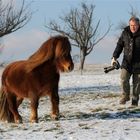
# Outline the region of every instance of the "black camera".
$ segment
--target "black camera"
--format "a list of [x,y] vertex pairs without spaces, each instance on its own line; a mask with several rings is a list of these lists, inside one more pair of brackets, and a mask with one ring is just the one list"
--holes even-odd
[[120,67],[120,65],[118,61],[116,60],[117,61],[113,63],[113,66],[106,67],[104,68],[104,72],[107,73],[115,69],[118,70]]

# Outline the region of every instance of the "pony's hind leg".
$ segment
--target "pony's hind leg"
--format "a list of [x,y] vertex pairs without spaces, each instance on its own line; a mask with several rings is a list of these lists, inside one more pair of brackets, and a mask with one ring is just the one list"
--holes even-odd
[[14,122],[17,123],[22,123],[22,119],[18,112],[17,105],[16,96],[12,95],[14,94],[8,93],[7,95],[7,99],[9,106],[9,108],[12,113],[14,117]]
[[20,98],[18,96],[16,100],[17,108],[19,107],[23,100],[23,98]]
[[36,97],[32,98],[31,99],[31,109],[30,122],[33,123],[38,123],[38,112],[37,111],[39,103],[39,99]]

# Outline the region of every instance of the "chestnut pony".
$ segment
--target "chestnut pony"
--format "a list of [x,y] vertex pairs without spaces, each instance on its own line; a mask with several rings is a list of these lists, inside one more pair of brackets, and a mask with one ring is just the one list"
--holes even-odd
[[26,60],[18,61],[12,63],[7,66],[3,72],[2,77],[2,84],[0,96],[0,120],[11,122],[20,123],[22,123],[22,118],[19,113],[18,110],[19,105],[21,104],[24,98],[29,98],[30,102],[31,113],[30,118],[30,122],[38,122],[38,115],[37,110],[39,103],[39,98],[48,95],[50,98],[52,107],[51,116],[52,119],[58,119],[59,115],[59,103],[58,86],[59,82],[60,72],[68,72],[73,70],[74,66],[71,56],[70,51],[71,53],[71,46],[69,41],[67,37],[61,36],[54,36],[49,39],[45,42],[42,45],[37,52],[36,52]]

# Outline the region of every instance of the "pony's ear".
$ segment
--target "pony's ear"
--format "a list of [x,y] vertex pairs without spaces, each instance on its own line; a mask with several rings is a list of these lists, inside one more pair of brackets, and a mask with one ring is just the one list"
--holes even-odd
[[54,56],[54,48],[53,50],[54,46],[54,42],[53,44],[54,40],[53,42],[54,39],[49,39],[48,41],[44,42],[37,52],[36,52],[32,55],[31,55],[27,61],[27,63],[25,69],[28,73],[29,72],[33,70],[35,68],[42,64],[48,60],[52,59]]

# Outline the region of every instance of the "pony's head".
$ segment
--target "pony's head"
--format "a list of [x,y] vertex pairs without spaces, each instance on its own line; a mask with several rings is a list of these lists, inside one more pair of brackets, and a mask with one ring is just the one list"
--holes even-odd
[[64,72],[68,72],[73,70],[74,66],[71,56],[71,46],[69,41],[67,37],[63,36],[53,36],[55,37],[51,37],[50,39],[43,43],[43,45],[39,48],[40,49],[36,52],[27,60],[27,64],[25,69],[29,72],[31,71],[45,62],[50,61],[54,64],[55,64],[58,70]]
[[59,70],[63,72],[68,72],[73,70],[74,66],[71,56],[70,51],[71,53],[71,46],[69,41],[67,37],[63,37],[61,36],[60,38],[60,35],[56,41],[55,50],[55,59],[56,65],[58,69]]

